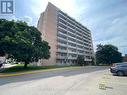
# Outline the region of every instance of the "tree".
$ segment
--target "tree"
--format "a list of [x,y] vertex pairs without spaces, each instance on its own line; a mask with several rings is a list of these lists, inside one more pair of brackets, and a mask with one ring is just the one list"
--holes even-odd
[[8,58],[11,58],[18,62],[23,62],[24,64],[25,69],[29,63],[32,62],[36,61],[36,62],[40,59],[48,59],[50,56],[49,48],[50,50],[50,48],[47,42],[41,40],[41,32],[39,32],[36,28],[32,26],[28,26],[27,23],[19,21],[8,21],[4,19],[0,19],[0,54],[3,55],[8,54]]
[[91,58],[92,62],[91,60],[91,65],[96,65],[95,58],[93,55]]
[[98,46],[97,44],[96,58],[96,63],[99,64],[105,64],[109,65],[113,63],[121,62],[122,60],[122,56],[120,52],[119,52],[117,47],[109,44],[110,45],[103,45],[99,44]]
[[77,61],[78,65],[82,66],[85,65],[84,56],[80,55],[77,57]]

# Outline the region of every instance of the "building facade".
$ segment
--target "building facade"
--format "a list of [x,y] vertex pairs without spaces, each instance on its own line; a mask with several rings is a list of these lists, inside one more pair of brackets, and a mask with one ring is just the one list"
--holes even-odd
[[84,56],[84,62],[85,60],[87,64],[91,63],[93,58],[94,58],[94,54],[92,40],[91,34],[90,30],[89,30],[81,24],[74,19],[69,16],[65,13],[63,12],[58,8],[52,4],[50,3],[48,3],[48,5],[46,9],[41,15],[38,22],[38,29],[42,34],[42,39],[48,42],[51,48],[50,50],[51,54],[51,55],[50,59],[46,60],[43,60],[42,63],[45,64],[51,65],[56,64],[64,64],[62,65],[71,64],[75,64],[76,62],[77,57],[80,55]]

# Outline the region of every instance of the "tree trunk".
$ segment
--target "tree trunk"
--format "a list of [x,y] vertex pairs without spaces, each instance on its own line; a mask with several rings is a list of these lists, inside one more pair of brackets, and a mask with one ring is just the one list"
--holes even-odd
[[25,62],[24,64],[24,68],[28,68],[27,67],[28,62]]

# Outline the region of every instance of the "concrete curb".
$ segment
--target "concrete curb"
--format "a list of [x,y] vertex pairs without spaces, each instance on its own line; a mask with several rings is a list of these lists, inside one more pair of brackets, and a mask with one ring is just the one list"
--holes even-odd
[[40,73],[53,71],[66,70],[73,70],[83,68],[81,67],[66,67],[68,68],[64,67],[66,68],[58,68],[54,69],[40,70],[30,71],[18,73],[10,74],[1,73],[0,76],[0,78],[8,77],[19,76],[23,75],[32,74]]

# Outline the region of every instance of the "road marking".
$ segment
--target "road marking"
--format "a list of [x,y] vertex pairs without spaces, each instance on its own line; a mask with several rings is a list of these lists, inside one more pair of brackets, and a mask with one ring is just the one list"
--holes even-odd
[[106,90],[106,84],[104,83],[100,83],[99,85],[99,89]]
[[107,81],[105,80],[110,79],[107,74],[104,74],[102,77],[102,81],[103,82],[99,83],[99,89],[106,90],[106,87]]

